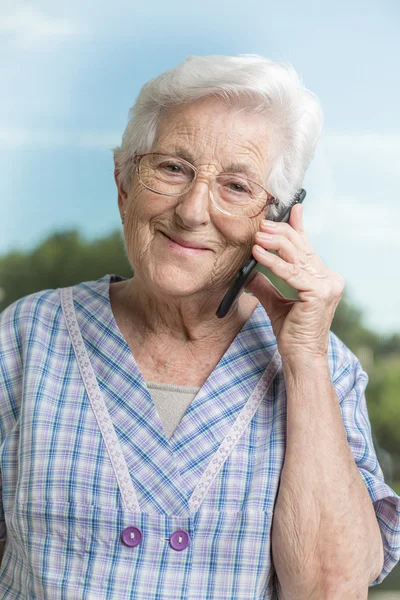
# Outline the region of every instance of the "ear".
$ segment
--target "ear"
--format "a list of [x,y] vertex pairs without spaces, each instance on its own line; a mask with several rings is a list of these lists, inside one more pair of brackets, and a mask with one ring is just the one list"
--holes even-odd
[[119,171],[117,167],[115,165],[114,172],[114,179],[117,187],[118,193],[118,206],[120,210],[120,212],[122,215],[125,209],[124,207],[127,199],[127,194],[119,180]]

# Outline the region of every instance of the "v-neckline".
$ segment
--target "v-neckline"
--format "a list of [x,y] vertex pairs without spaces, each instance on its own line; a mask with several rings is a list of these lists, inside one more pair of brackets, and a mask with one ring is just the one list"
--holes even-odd
[[[188,499],[210,458],[221,443],[258,382],[276,349],[276,343],[271,342],[270,324],[260,302],[230,345],[191,403],[170,438],[165,433],[154,401],[131,351],[115,320],[111,306],[109,290],[111,282],[127,278],[107,274],[96,282],[91,304],[86,292],[79,303],[80,292],[74,295],[78,304],[78,320],[82,326],[82,335],[87,345],[91,362],[103,393],[117,434],[122,443],[124,455],[129,469],[134,478],[138,463],[138,452],[152,461],[152,466],[160,478],[168,478],[175,490],[175,500],[168,506],[168,510],[178,511],[184,497]],[[97,302],[100,294],[102,303]],[[141,504],[147,498],[141,497]]]
[[[111,284],[120,281],[127,281],[128,278],[117,275],[109,275],[106,299],[109,316],[109,321],[111,326],[117,333],[122,343],[131,354],[133,359],[140,374],[142,382],[147,386],[147,381],[152,381],[146,379],[143,374],[132,350],[115,317],[114,311],[111,302]],[[249,318],[244,322],[242,326],[236,334],[229,345],[216,364],[213,370],[218,367],[219,363],[227,353],[234,341],[246,327],[250,322],[254,313],[261,307],[261,303],[258,301]],[[203,382],[201,385],[181,385],[178,387],[191,389],[198,388],[198,393],[206,383],[212,373],[212,371]],[[159,382],[165,386],[166,382]],[[180,385],[171,383],[170,385]]]
[[207,378],[199,388],[198,392],[185,412],[180,422],[175,429],[170,439],[164,430],[156,405],[148,387],[145,379],[124,335],[122,333],[115,318],[112,308],[110,294],[110,287],[111,283],[128,279],[128,278],[113,274],[108,274],[104,277],[108,277],[105,296],[109,318],[109,324],[119,337],[121,343],[125,348],[127,355],[129,352],[130,360],[134,365],[136,374],[139,379],[141,386],[149,398],[153,406],[153,410],[159,422],[162,433],[168,444],[172,444],[179,435],[181,430],[185,425],[184,421],[188,411],[192,411],[192,405],[195,405],[199,395],[202,395],[203,390],[210,382],[215,372],[220,369],[223,364],[230,354],[233,347],[239,344],[243,333],[252,328],[253,321],[256,314],[263,310],[261,303],[259,302],[247,321],[243,325],[212,371]]

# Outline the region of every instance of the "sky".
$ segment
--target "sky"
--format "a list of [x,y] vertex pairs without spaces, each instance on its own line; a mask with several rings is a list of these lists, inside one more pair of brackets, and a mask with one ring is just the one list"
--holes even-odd
[[127,122],[128,111],[143,84],[191,55],[236,54],[259,54],[272,59],[291,63],[301,76],[306,87],[320,98],[324,112],[324,128],[312,163],[303,182],[308,194],[304,206],[304,223],[312,245],[329,268],[344,275],[348,298],[364,312],[364,324],[384,336],[400,331],[400,204],[399,200],[400,178],[400,64],[400,3],[396,0],[339,0],[323,3],[318,0],[282,0],[278,3],[262,0],[219,2],[208,0],[185,2],[177,0],[145,2],[136,0],[90,0],[69,2],[0,0],[0,256],[13,250],[30,250],[56,230],[78,228],[88,240],[103,236],[121,226],[113,177],[112,147],[118,145]]

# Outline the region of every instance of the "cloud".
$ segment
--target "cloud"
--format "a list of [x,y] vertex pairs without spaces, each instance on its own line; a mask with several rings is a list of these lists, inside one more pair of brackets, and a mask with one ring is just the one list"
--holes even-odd
[[11,35],[13,39],[21,45],[29,45],[34,43],[63,38],[74,37],[83,33],[82,26],[68,19],[61,17],[48,15],[29,4],[18,4],[13,6],[12,10],[5,11],[3,6],[3,11],[0,12],[0,33]]
[[398,248],[400,244],[398,223],[400,219],[400,207],[395,192],[398,188],[400,152],[400,134],[366,132],[352,133],[336,131],[328,131],[321,136],[314,159],[306,176],[305,184],[309,195],[305,216],[309,233],[313,235],[329,235],[337,230],[353,241],[369,243],[373,242]]
[[329,131],[321,136],[321,142],[327,150],[344,153],[361,154],[368,154],[372,152],[377,153],[381,152],[390,153],[396,153],[400,158],[400,133],[376,133],[372,132],[360,133],[353,133]]
[[[338,232],[346,239],[359,243],[364,242],[368,243],[373,242],[389,248],[400,247],[400,238],[399,234],[400,208],[398,204],[386,204],[382,202],[378,205],[370,199],[363,198],[363,200],[351,195],[342,195],[335,198],[334,202],[329,202],[329,210],[324,212],[325,218],[321,224],[321,220],[312,211],[310,215],[305,214],[305,225],[309,235],[322,235],[327,238],[337,239]],[[318,199],[319,204],[322,199]]]
[[378,207],[376,203],[360,202],[357,198],[350,196],[342,196],[336,200],[335,209],[331,217],[331,230],[339,229],[347,234],[353,240],[381,243],[390,246],[400,247],[400,239],[399,232],[400,208],[399,204],[385,205],[381,202]]
[[356,198],[350,197],[343,197],[338,200],[337,208],[334,217],[335,223],[340,224],[342,229],[354,240],[379,243],[386,246],[395,247],[400,247],[400,238],[399,234],[400,206],[397,204],[388,205],[366,202],[360,203]]
[[97,149],[109,149],[117,145],[121,142],[121,132],[95,131],[81,131],[71,133],[63,130],[59,131],[31,130],[20,128],[0,128],[0,150],[13,149],[28,147],[80,148]]
[[340,160],[345,160],[347,165],[355,161],[364,166],[365,170],[378,168],[384,176],[399,177],[400,145],[400,133],[376,133],[372,132],[364,133],[328,132],[321,136],[320,144],[326,153],[328,157],[336,158]]

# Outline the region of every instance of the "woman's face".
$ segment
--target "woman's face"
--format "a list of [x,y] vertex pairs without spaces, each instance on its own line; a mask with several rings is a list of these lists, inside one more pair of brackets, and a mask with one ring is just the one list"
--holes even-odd
[[[252,171],[251,179],[262,184],[269,172],[271,162],[269,140],[266,129],[265,119],[259,115],[235,115],[231,108],[218,99],[202,99],[192,103],[169,109],[159,127],[152,151],[174,155],[183,150],[193,157],[192,163],[199,171],[195,184],[187,194],[173,198],[160,195],[145,188],[134,173],[128,195],[119,187],[118,201],[121,214],[125,212],[124,234],[127,253],[136,277],[156,292],[170,296],[188,296],[199,292],[216,293],[226,288],[244,261],[250,255],[254,237],[265,212],[253,219],[241,219],[219,212],[213,205],[210,197],[207,176],[224,172],[233,172],[229,168],[231,163],[245,163]],[[171,241],[168,237],[186,242],[200,244],[202,249],[195,251],[186,250]]]

